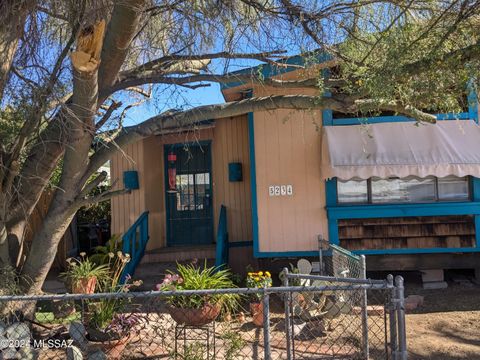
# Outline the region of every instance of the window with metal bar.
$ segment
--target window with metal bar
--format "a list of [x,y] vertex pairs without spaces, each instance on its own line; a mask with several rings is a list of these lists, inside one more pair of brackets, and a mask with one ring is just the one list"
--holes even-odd
[[470,185],[469,177],[463,177],[449,176],[441,178],[430,176],[424,178],[412,177],[403,178],[389,178],[385,179],[377,178],[371,178],[367,180],[350,180],[346,181],[340,180],[337,181],[337,189],[338,203],[343,204],[364,204],[407,203],[423,203],[445,201],[466,201],[470,199]]

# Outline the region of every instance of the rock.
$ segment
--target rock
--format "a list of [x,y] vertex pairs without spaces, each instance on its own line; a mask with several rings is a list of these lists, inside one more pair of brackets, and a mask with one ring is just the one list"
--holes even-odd
[[83,360],[83,356],[81,351],[78,347],[74,346],[69,346],[71,347],[68,347],[66,352],[67,356],[67,360]]
[[88,360],[108,360],[108,358],[104,352],[100,350],[96,350],[96,351],[88,355]]
[[2,350],[8,347],[8,340],[5,336],[1,335],[0,336],[0,350]]
[[80,347],[81,350],[85,350],[88,345],[88,341],[86,338],[86,330],[83,324],[79,322],[72,322],[69,327],[69,334],[72,340],[74,340],[76,344]]
[[443,269],[431,269],[429,270],[424,270],[420,273],[422,273],[422,280],[424,283],[431,282],[440,282],[444,281],[444,273]]
[[7,338],[11,340],[18,340],[25,341],[29,342],[31,333],[29,327],[24,323],[16,322],[7,327],[6,331],[5,332]]
[[1,356],[2,354],[2,360],[9,360],[16,359],[20,358],[18,354],[17,356],[17,352],[15,348],[11,347],[8,347],[3,350],[2,351]]
[[[367,308],[367,315],[370,316],[383,316],[384,314],[384,306],[380,305],[368,305]],[[356,315],[361,315],[362,313],[362,307],[357,306],[352,308],[352,313]]]
[[22,360],[34,360],[38,359],[38,351],[35,349],[27,346],[19,349],[18,354]]
[[4,335],[6,330],[7,326],[4,322],[0,321],[0,335]]

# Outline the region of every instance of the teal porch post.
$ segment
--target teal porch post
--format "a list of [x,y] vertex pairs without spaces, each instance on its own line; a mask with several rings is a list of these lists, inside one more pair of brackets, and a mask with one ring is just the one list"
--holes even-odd
[[[480,201],[480,178],[478,178],[472,177],[472,182],[471,186],[472,194],[472,199],[475,203]],[[480,215],[474,215],[475,232],[476,248],[480,249]]]
[[[326,204],[327,208],[329,207],[333,207],[337,205],[337,181],[334,177],[334,179],[326,180],[325,186],[326,194]],[[338,219],[328,216],[327,212],[328,220],[328,225],[329,243],[339,245]]]

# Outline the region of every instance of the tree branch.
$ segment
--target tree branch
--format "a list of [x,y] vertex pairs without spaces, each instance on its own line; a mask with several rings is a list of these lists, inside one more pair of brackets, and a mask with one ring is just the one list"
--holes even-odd
[[372,100],[360,100],[353,97],[332,94],[332,97],[325,98],[305,95],[282,95],[252,98],[221,104],[200,106],[189,110],[176,112],[167,112],[151,118],[142,123],[122,132],[115,140],[113,144],[107,145],[91,156],[88,168],[84,176],[85,181],[119,149],[128,144],[153,135],[169,134],[174,130],[190,128],[203,121],[235,116],[257,111],[269,111],[278,109],[313,110],[329,109],[343,113],[377,110],[391,110],[415,118],[420,121],[432,123],[436,121],[435,116],[421,111],[412,107],[393,102],[380,102]]
[[113,190],[104,192],[98,195],[82,198],[77,199],[76,204],[75,202],[76,207],[80,208],[80,207],[92,205],[97,203],[109,200],[114,197],[117,196],[131,193],[131,189],[122,189],[118,190]]

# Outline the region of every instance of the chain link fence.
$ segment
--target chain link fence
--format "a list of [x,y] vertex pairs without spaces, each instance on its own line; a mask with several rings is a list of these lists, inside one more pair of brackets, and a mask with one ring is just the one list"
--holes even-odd
[[[79,295],[6,296],[0,297],[1,320],[0,325],[0,359],[176,359],[191,360],[220,359],[406,359],[405,328],[403,305],[403,280],[398,277],[395,285],[391,276],[385,280],[367,280],[310,275],[290,274],[284,276],[284,286],[261,289],[235,289],[167,292],[137,292]],[[241,306],[235,310],[221,307],[226,298],[236,298]],[[189,304],[197,302],[196,308],[185,308],[180,305],[187,299]],[[297,286],[301,279],[303,286]]]
[[362,279],[366,279],[366,260],[364,255],[357,255],[346,249],[337,245],[331,244],[328,240],[324,240],[322,237],[318,237],[319,259],[319,274],[328,276],[337,277]]

